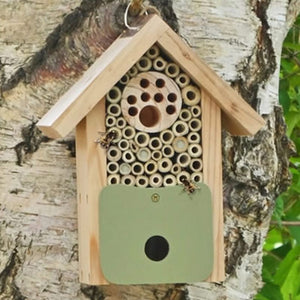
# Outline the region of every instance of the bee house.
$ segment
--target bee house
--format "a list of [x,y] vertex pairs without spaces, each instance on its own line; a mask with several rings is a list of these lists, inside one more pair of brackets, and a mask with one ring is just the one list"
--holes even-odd
[[154,14],[138,20],[138,30],[127,30],[116,40],[38,123],[39,128],[50,138],[64,137],[76,126],[76,152],[80,282],[88,284],[107,284],[177,283],[204,281],[221,281],[225,278],[224,263],[221,135],[222,126],[233,135],[253,135],[264,125],[264,121],[242,98],[199,58],[163,20]]

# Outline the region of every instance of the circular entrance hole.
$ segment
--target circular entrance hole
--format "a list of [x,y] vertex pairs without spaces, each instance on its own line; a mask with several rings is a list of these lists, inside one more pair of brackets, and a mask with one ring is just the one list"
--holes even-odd
[[174,114],[176,111],[176,107],[172,105],[170,105],[166,107],[166,112],[170,115]]
[[165,85],[165,81],[162,79],[160,78],[156,80],[156,86],[159,88],[163,88]]
[[145,102],[146,102],[150,99],[150,95],[147,93],[145,92],[141,94],[141,100]]
[[164,97],[163,96],[161,93],[156,93],[154,96],[154,100],[159,103],[160,102],[162,102]]
[[137,100],[135,96],[133,95],[129,95],[131,96],[128,96],[127,100],[128,104],[132,105],[136,103]]
[[150,83],[148,79],[143,79],[145,78],[141,79],[140,84],[141,87],[143,88],[147,88],[148,87]]
[[175,102],[177,99],[177,95],[174,93],[170,93],[168,96],[168,100],[171,102]]
[[156,125],[159,121],[160,119],[160,113],[158,109],[154,106],[145,106],[141,111],[139,117],[140,121],[144,126],[148,127],[152,127]]
[[130,107],[128,111],[128,112],[130,116],[134,116],[137,115],[138,111],[136,107]]
[[156,261],[160,261],[162,260],[168,255],[169,251],[169,246],[168,242],[164,237],[160,236],[151,236],[147,241],[145,245],[145,253],[147,257],[151,260]]

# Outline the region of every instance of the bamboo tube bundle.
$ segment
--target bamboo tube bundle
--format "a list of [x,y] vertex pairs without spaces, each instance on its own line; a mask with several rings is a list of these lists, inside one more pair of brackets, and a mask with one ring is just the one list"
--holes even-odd
[[175,136],[181,136],[185,135],[189,132],[189,128],[187,124],[184,122],[180,120],[179,120],[175,122],[172,127],[172,130]]
[[134,140],[136,144],[140,147],[145,147],[149,144],[150,138],[148,133],[144,132],[138,132],[135,136]]
[[152,150],[158,150],[162,148],[162,144],[161,140],[157,137],[154,137],[150,138],[149,144],[149,148]]
[[152,62],[150,58],[146,56],[142,56],[138,62],[136,63],[137,69],[141,72],[146,72],[150,70],[152,66]]
[[188,167],[191,161],[191,158],[188,153],[184,152],[185,153],[180,153],[177,157],[177,163],[183,168],[184,168]]
[[196,183],[198,182],[202,182],[203,180],[203,173],[199,172],[194,172],[196,173],[192,173],[191,178],[192,181]]
[[166,145],[167,145],[171,144],[174,138],[174,133],[169,129],[165,129],[167,130],[163,130],[160,134],[160,140]]
[[183,88],[190,84],[190,78],[187,74],[183,73],[181,73],[176,77],[175,81],[181,89],[182,88]]
[[116,135],[114,139],[113,138],[112,143],[116,144],[117,143],[121,140],[122,136],[122,133],[120,129],[115,127],[112,127],[106,132],[111,133],[109,132],[114,131]]
[[107,179],[107,183],[108,185],[115,184],[119,184],[120,182],[120,175],[118,174],[113,174],[109,175]]
[[149,183],[149,181],[148,177],[144,176],[145,175],[140,175],[136,177],[136,186],[141,187],[147,187]]
[[150,160],[151,158],[151,152],[148,148],[144,147],[145,148],[140,148],[138,152],[137,153],[137,158],[142,162],[146,162]]
[[193,158],[197,158],[201,156],[202,152],[202,147],[198,144],[191,144],[190,146],[189,144],[188,150],[188,154]]
[[196,118],[200,117],[201,113],[201,107],[198,105],[194,105],[196,106],[192,106],[190,109],[193,117]]
[[129,143],[130,142],[126,139],[121,139],[118,143],[118,147],[122,152],[128,150],[130,146]]
[[133,140],[129,140],[130,149],[133,153],[137,153],[139,149],[139,148]]
[[127,73],[130,77],[134,77],[138,74],[138,70],[136,66],[133,66]]
[[153,62],[153,66],[154,70],[159,71],[163,71],[166,67],[167,66],[167,62],[160,56],[158,56]]
[[179,75],[180,71],[180,69],[178,65],[174,63],[168,63],[165,69],[165,72],[168,77],[173,78],[177,77]]
[[188,125],[190,130],[194,132],[196,132],[200,131],[201,127],[202,129],[202,124],[200,119],[196,118],[192,118],[189,122]]
[[186,171],[182,171],[178,174],[177,174],[176,178],[177,180],[177,184],[182,184],[182,181],[185,179],[189,181],[191,179],[191,175]]
[[168,158],[162,158],[162,159],[158,161],[158,168],[159,172],[163,173],[167,173],[171,170],[172,166],[172,161]]
[[119,117],[118,119],[117,117],[116,124],[117,128],[122,129],[127,125],[126,121],[123,117]]
[[121,114],[121,108],[119,104],[113,103],[109,105],[107,109],[108,116],[109,115],[116,117],[120,116]]
[[201,96],[200,90],[195,86],[191,85],[188,85],[182,89],[182,98],[185,104],[189,106],[193,106],[198,104],[200,102]]
[[176,163],[172,166],[171,171],[171,173],[175,175],[178,175],[181,171],[181,166],[177,163]]
[[174,155],[174,150],[172,146],[170,145],[164,145],[162,149],[162,152],[161,152],[164,157],[168,158],[172,158]]
[[138,162],[134,162],[132,166],[132,171],[133,175],[143,175],[144,171],[144,165],[142,163]]
[[117,104],[121,99],[122,92],[121,91],[117,86],[113,86],[111,90],[106,94],[106,98],[109,102],[113,104]]
[[163,182],[163,186],[175,186],[177,183],[176,177],[174,175],[170,174],[169,174],[165,176],[164,175]]
[[124,138],[130,140],[134,139],[136,131],[135,130],[132,126],[127,126],[123,128],[122,133]]
[[128,163],[122,163],[119,168],[119,171],[121,175],[129,175],[131,172],[131,165]]
[[197,143],[199,144],[201,139],[200,134],[197,132],[190,132],[187,137],[188,143]]
[[157,187],[155,188],[162,186],[163,180],[162,175],[158,173],[155,173],[151,175],[150,178],[149,182],[151,187]]
[[182,136],[179,136],[175,138],[172,145],[175,152],[180,153],[181,153],[185,152],[188,148],[189,144],[188,143],[187,138],[186,138]]
[[153,160],[158,161],[161,159],[162,159],[162,152],[158,150],[154,150],[156,151],[153,151],[151,156]]
[[146,162],[145,167],[145,172],[147,175],[151,175],[157,172],[158,171],[158,167],[157,162],[154,161],[154,160],[150,160]]
[[135,183],[136,181],[134,176],[132,175],[126,175],[121,178],[121,183],[127,185],[135,185]]
[[127,163],[133,163],[136,159],[135,155],[134,154],[131,150],[127,150],[123,152],[122,157],[123,161]]
[[130,78],[129,74],[124,74],[126,75],[123,75],[119,81],[122,85],[125,85],[129,82]]
[[110,162],[107,165],[107,172],[110,174],[117,174],[119,171],[119,166],[117,162],[112,162],[114,161]]
[[159,56],[160,54],[160,50],[158,46],[157,45],[153,45],[146,53],[146,56],[152,60],[153,60]]
[[106,122],[106,127],[112,127],[116,125],[116,118],[114,116],[108,115],[107,117],[106,115],[106,120],[105,124]]
[[185,108],[181,110],[179,115],[179,119],[183,121],[183,122],[187,122],[192,118],[192,114],[191,111]]
[[119,148],[115,146],[110,146],[110,147],[107,152],[107,156],[108,160],[112,162],[116,162],[120,160],[122,156],[122,154]]
[[202,171],[203,164],[202,163],[202,159],[198,158],[193,158],[193,160],[192,158],[189,166],[192,172],[198,172]]

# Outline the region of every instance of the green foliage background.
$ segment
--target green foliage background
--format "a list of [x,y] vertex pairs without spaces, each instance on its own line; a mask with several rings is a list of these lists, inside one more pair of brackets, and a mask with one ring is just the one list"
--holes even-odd
[[279,100],[283,108],[285,118],[287,125],[287,136],[295,143],[297,154],[290,159],[290,171],[293,176],[292,184],[287,191],[278,197],[273,215],[270,229],[264,246],[263,267],[263,271],[262,276],[265,283],[263,288],[258,295],[257,294],[255,300],[300,300],[300,197],[300,15],[289,32],[283,45],[281,61]]

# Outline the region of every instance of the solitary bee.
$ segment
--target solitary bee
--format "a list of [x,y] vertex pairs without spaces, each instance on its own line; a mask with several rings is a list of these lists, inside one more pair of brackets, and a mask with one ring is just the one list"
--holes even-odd
[[184,175],[180,180],[184,186],[184,190],[189,194],[190,194],[194,193],[196,189],[199,189],[199,187],[195,186],[197,185],[187,179]]
[[110,130],[110,131],[101,135],[95,142],[97,143],[103,148],[107,150],[113,143],[112,141],[117,137],[117,131],[115,130]]

